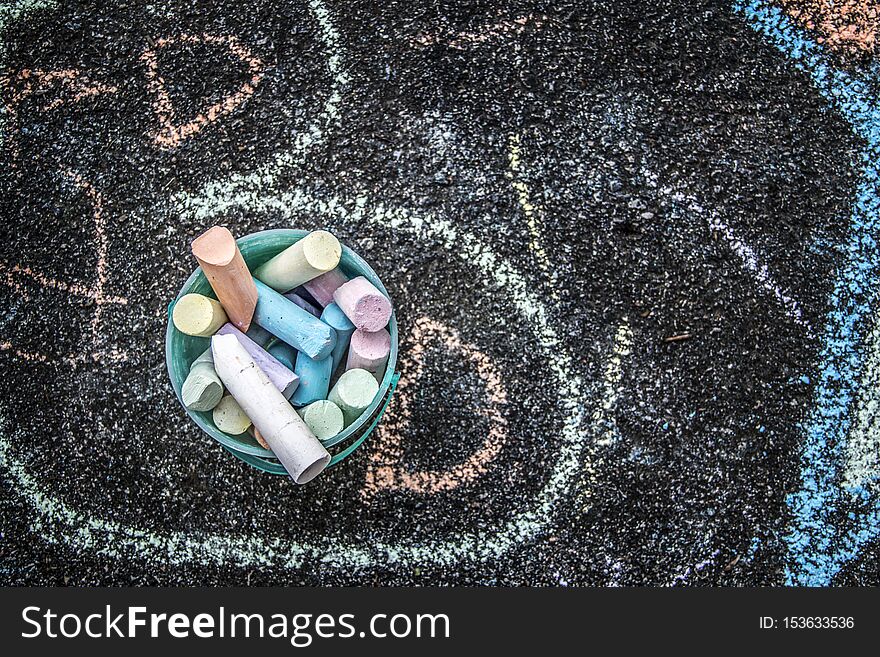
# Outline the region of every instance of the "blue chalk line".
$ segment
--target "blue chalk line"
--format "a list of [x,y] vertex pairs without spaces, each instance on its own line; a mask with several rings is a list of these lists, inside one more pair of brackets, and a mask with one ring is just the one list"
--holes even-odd
[[801,461],[801,489],[787,498],[792,523],[785,541],[787,548],[786,583],[790,585],[828,586],[846,562],[857,556],[861,548],[880,534],[880,501],[863,488],[843,490],[838,474],[851,424],[848,410],[856,395],[864,360],[861,346],[871,318],[871,304],[878,277],[878,248],[875,238],[880,230],[877,160],[880,155],[880,111],[870,99],[870,85],[867,79],[835,68],[821,46],[812,41],[777,8],[762,0],[736,1],[733,8],[745,16],[753,28],[794,61],[795,66],[810,76],[817,90],[866,143],[861,155],[862,175],[852,213],[850,235],[845,246],[845,261],[841,266],[831,294],[816,386],[816,404],[804,427],[805,439]]

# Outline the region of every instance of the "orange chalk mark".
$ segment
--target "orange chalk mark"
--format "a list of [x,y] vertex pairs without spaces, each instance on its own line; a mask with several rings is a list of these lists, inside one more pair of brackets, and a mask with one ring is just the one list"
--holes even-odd
[[[362,495],[368,497],[382,489],[403,489],[422,494],[432,494],[453,490],[476,480],[486,473],[491,463],[499,454],[508,437],[507,422],[500,410],[507,400],[500,373],[493,361],[475,346],[462,341],[456,331],[439,322],[423,316],[417,321],[411,338],[414,345],[402,362],[402,375],[392,405],[396,407],[383,424],[378,427],[375,444],[377,449],[371,454]],[[411,420],[412,384],[419,379],[423,371],[426,346],[437,340],[450,351],[460,353],[474,365],[485,386],[488,403],[476,412],[490,422],[490,427],[481,447],[464,461],[445,470],[410,472],[403,467],[403,437]]]
[[[154,95],[153,109],[160,125],[160,129],[150,134],[155,143],[162,148],[174,148],[203,129],[207,125],[232,112],[252,95],[264,76],[264,63],[233,36],[204,35],[183,35],[159,39],[154,49],[146,49],[140,58],[146,66],[148,90]],[[157,50],[178,43],[223,45],[233,54],[247,64],[251,78],[237,91],[228,95],[222,100],[212,105],[189,121],[181,124],[175,124],[175,112],[163,78],[159,73]]]
[[806,28],[819,34],[818,41],[832,48],[853,56],[862,53],[875,53],[878,31],[880,27],[880,3],[875,0],[776,0],[786,12]]

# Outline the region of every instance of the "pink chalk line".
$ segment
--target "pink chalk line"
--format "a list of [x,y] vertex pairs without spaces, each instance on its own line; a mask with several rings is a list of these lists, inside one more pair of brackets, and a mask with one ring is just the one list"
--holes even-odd
[[[488,356],[473,345],[463,342],[456,331],[439,322],[422,316],[416,322],[410,340],[413,346],[402,361],[402,376],[390,410],[397,412],[386,413],[386,419],[377,429],[376,449],[371,453],[362,494],[367,499],[382,489],[402,489],[421,494],[433,494],[450,491],[472,482],[486,473],[491,462],[497,457],[508,438],[507,423],[499,409],[508,401],[500,373],[495,364]],[[490,428],[481,446],[465,460],[444,470],[413,472],[405,470],[402,462],[404,437],[412,416],[413,384],[418,381],[423,371],[426,346],[438,340],[448,351],[460,353],[473,364],[486,389],[488,403],[475,411],[490,422]]]
[[[160,125],[159,129],[151,134],[155,143],[162,148],[175,148],[209,124],[233,111],[251,96],[264,76],[264,63],[233,36],[199,35],[188,35],[184,34],[176,37],[162,38],[157,41],[154,48],[147,48],[139,58],[145,63],[148,90],[154,95],[153,108]],[[163,78],[159,73],[157,50],[177,43],[223,45],[231,53],[247,64],[251,78],[238,90],[196,115],[194,119],[182,124],[174,124],[175,112]]]

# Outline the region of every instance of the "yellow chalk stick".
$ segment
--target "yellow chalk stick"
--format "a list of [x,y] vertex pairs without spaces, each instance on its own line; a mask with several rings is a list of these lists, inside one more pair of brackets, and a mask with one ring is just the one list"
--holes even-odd
[[183,296],[175,304],[172,316],[175,327],[182,332],[189,335],[203,337],[209,337],[228,321],[227,316],[220,303],[216,300],[200,294],[191,293]]

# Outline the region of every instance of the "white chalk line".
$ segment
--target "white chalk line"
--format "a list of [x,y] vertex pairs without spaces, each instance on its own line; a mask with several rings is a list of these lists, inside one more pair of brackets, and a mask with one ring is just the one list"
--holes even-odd
[[532,203],[530,190],[527,184],[520,176],[521,164],[521,138],[519,134],[509,135],[508,146],[509,168],[505,175],[511,180],[511,184],[517,194],[518,201],[527,220],[530,235],[529,248],[535,255],[540,267],[551,286],[551,297],[558,302],[559,298],[553,273],[553,269],[543,245],[543,240],[540,216],[544,210]]
[[880,312],[874,315],[874,325],[867,341],[868,351],[865,361],[855,408],[855,419],[846,442],[845,462],[842,477],[842,485],[852,491],[876,483],[880,477]]
[[[780,304],[787,316],[806,330],[809,336],[813,337],[813,331],[809,322],[804,318],[800,305],[775,282],[763,257],[759,254],[743,240],[724,222],[711,211],[706,220],[709,228],[723,236],[733,253],[738,257],[744,268],[756,281],[765,292],[769,294]],[[665,197],[672,205],[674,210],[682,203],[687,211],[702,217],[706,217],[707,211],[694,197],[668,187],[660,187],[655,184],[650,186],[655,188],[660,196]],[[649,180],[657,178],[647,173]]]
[[296,137],[290,149],[277,155],[269,162],[248,173],[236,174],[221,180],[215,180],[204,185],[195,193],[181,192],[174,201],[183,204],[213,203],[220,197],[226,196],[233,190],[239,193],[259,194],[262,190],[273,187],[278,177],[303,161],[307,152],[314,146],[323,142],[330,127],[340,120],[339,108],[342,101],[342,90],[349,81],[350,77],[344,66],[339,35],[323,2],[319,0],[310,0],[309,7],[319,26],[319,34],[327,52],[327,65],[330,73],[331,83],[327,98],[322,109],[308,127]]

